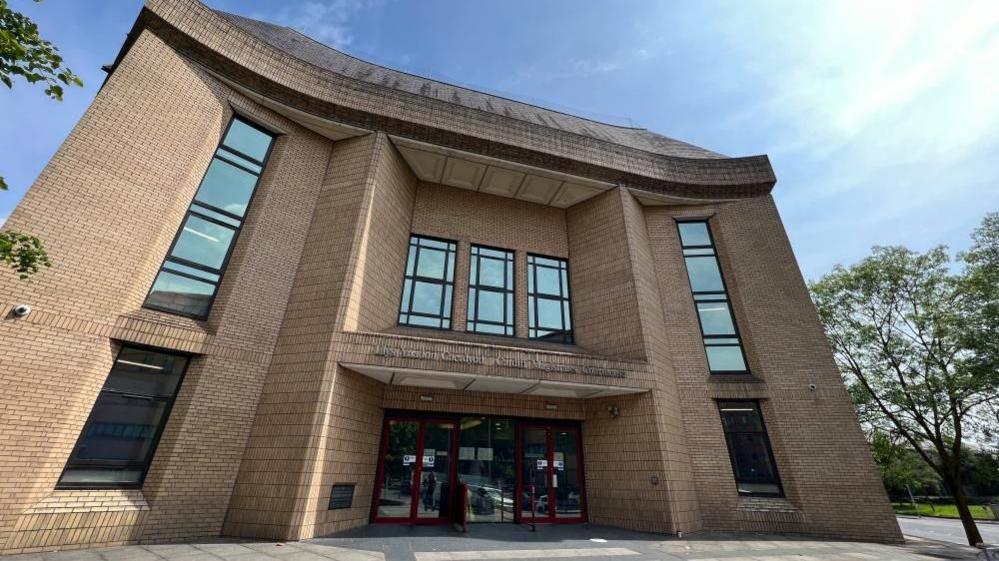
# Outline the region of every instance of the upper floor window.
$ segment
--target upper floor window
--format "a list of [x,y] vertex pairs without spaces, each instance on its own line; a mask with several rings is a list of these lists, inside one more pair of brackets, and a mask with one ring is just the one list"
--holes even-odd
[[688,276],[692,291],[710,371],[714,373],[743,373],[748,372],[745,356],[724,281],[720,269],[712,237],[707,220],[677,222]]
[[188,363],[188,357],[126,346],[119,353],[73,450],[57,485],[62,488],[137,487],[141,485],[168,417]]
[[573,343],[573,337],[567,265],[567,260],[528,254],[528,301],[529,337],[539,339],[564,343]]
[[721,401],[718,405],[739,495],[783,496],[783,492],[766,429],[760,411],[759,404],[754,401]]
[[467,330],[472,332],[496,334],[510,336],[514,335],[514,252],[473,245],[471,251],[468,305]]
[[411,235],[400,307],[399,320],[400,325],[407,325],[447,329],[451,329],[452,302],[454,282],[454,267],[456,248],[455,242],[416,235]]
[[202,319],[207,317],[236,240],[273,144],[274,135],[238,117],[234,117],[227,128],[148,295],[145,303],[146,307]]

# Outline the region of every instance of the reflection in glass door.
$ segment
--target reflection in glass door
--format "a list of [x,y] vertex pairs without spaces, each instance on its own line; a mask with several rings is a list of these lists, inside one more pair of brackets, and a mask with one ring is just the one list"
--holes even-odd
[[413,482],[416,466],[419,426],[419,421],[388,420],[385,436],[385,450],[383,454],[382,475],[378,491],[377,510],[377,517],[388,519],[408,519],[411,515],[413,488]]
[[428,422],[424,422],[421,458],[421,471],[419,493],[419,505],[417,509],[417,518],[426,519],[446,518],[450,511],[450,480],[452,461],[452,445],[455,428],[454,422]]
[[544,427],[532,426],[522,426],[520,435],[521,459],[520,473],[519,514],[521,523],[583,521],[585,512],[580,454],[580,441],[578,428],[551,426]]
[[447,521],[450,512],[454,462],[453,451],[456,434],[456,423],[452,421],[393,419],[388,419],[385,428],[378,486],[376,490],[374,519],[378,521],[420,523]]
[[555,491],[556,498],[555,516],[560,519],[577,519],[582,517],[582,499],[581,476],[579,457],[579,443],[578,432],[573,429],[552,428],[553,457],[552,466],[553,487]]
[[520,488],[520,506],[521,522],[525,523],[535,519],[546,519],[548,515],[548,451],[547,432],[545,428],[535,427],[524,427],[521,432],[521,449]]

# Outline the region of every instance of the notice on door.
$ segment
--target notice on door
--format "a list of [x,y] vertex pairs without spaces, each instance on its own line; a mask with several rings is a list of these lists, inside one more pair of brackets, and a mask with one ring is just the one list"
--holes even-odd
[[430,468],[434,467],[435,463],[435,455],[424,455],[423,460],[423,467]]
[[548,464],[546,459],[537,459],[536,469],[541,470],[546,469]]
[[414,464],[416,461],[416,456],[414,455],[403,455],[402,459],[403,463],[403,466],[408,466]]

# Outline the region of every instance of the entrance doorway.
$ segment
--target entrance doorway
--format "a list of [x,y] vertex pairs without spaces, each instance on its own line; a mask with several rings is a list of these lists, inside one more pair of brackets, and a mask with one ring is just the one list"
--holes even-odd
[[520,465],[518,471],[518,504],[519,521],[523,523],[582,522],[585,516],[580,451],[580,438],[578,428],[544,425],[522,425],[519,432]]
[[[456,517],[471,522],[559,523],[585,521],[585,509],[580,432],[577,425],[476,416],[424,417],[404,412],[388,416],[385,421],[371,519],[376,522],[416,524],[446,523]],[[454,495],[460,488],[466,490],[466,500]],[[468,512],[451,511],[464,503]]]
[[458,425],[453,420],[388,418],[386,422],[383,437],[383,451],[378,474],[378,484],[376,490],[374,520],[378,522],[427,523],[445,523],[449,518],[454,477],[454,451]]

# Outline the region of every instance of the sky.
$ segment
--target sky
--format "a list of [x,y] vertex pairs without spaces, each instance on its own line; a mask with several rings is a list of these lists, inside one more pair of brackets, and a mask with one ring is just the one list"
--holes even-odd
[[[210,7],[293,27],[315,39],[375,63],[598,120],[644,128],[731,156],[768,154],[779,180],[773,193],[805,278],[814,281],[838,264],[848,265],[862,259],[874,245],[904,245],[919,251],[942,244],[956,251],[969,246],[969,235],[987,212],[999,210],[999,2],[994,0],[929,2],[782,0],[673,1],[509,0],[502,2],[367,0],[206,0]],[[113,61],[142,4],[136,0],[10,0],[11,7],[33,17],[44,36],[58,46],[68,66],[84,79],[85,87],[69,89],[61,103],[47,99],[40,88],[17,82],[11,91],[0,85],[0,170],[11,190],[0,193],[1,224],[92,101],[104,77],[100,67]]]

